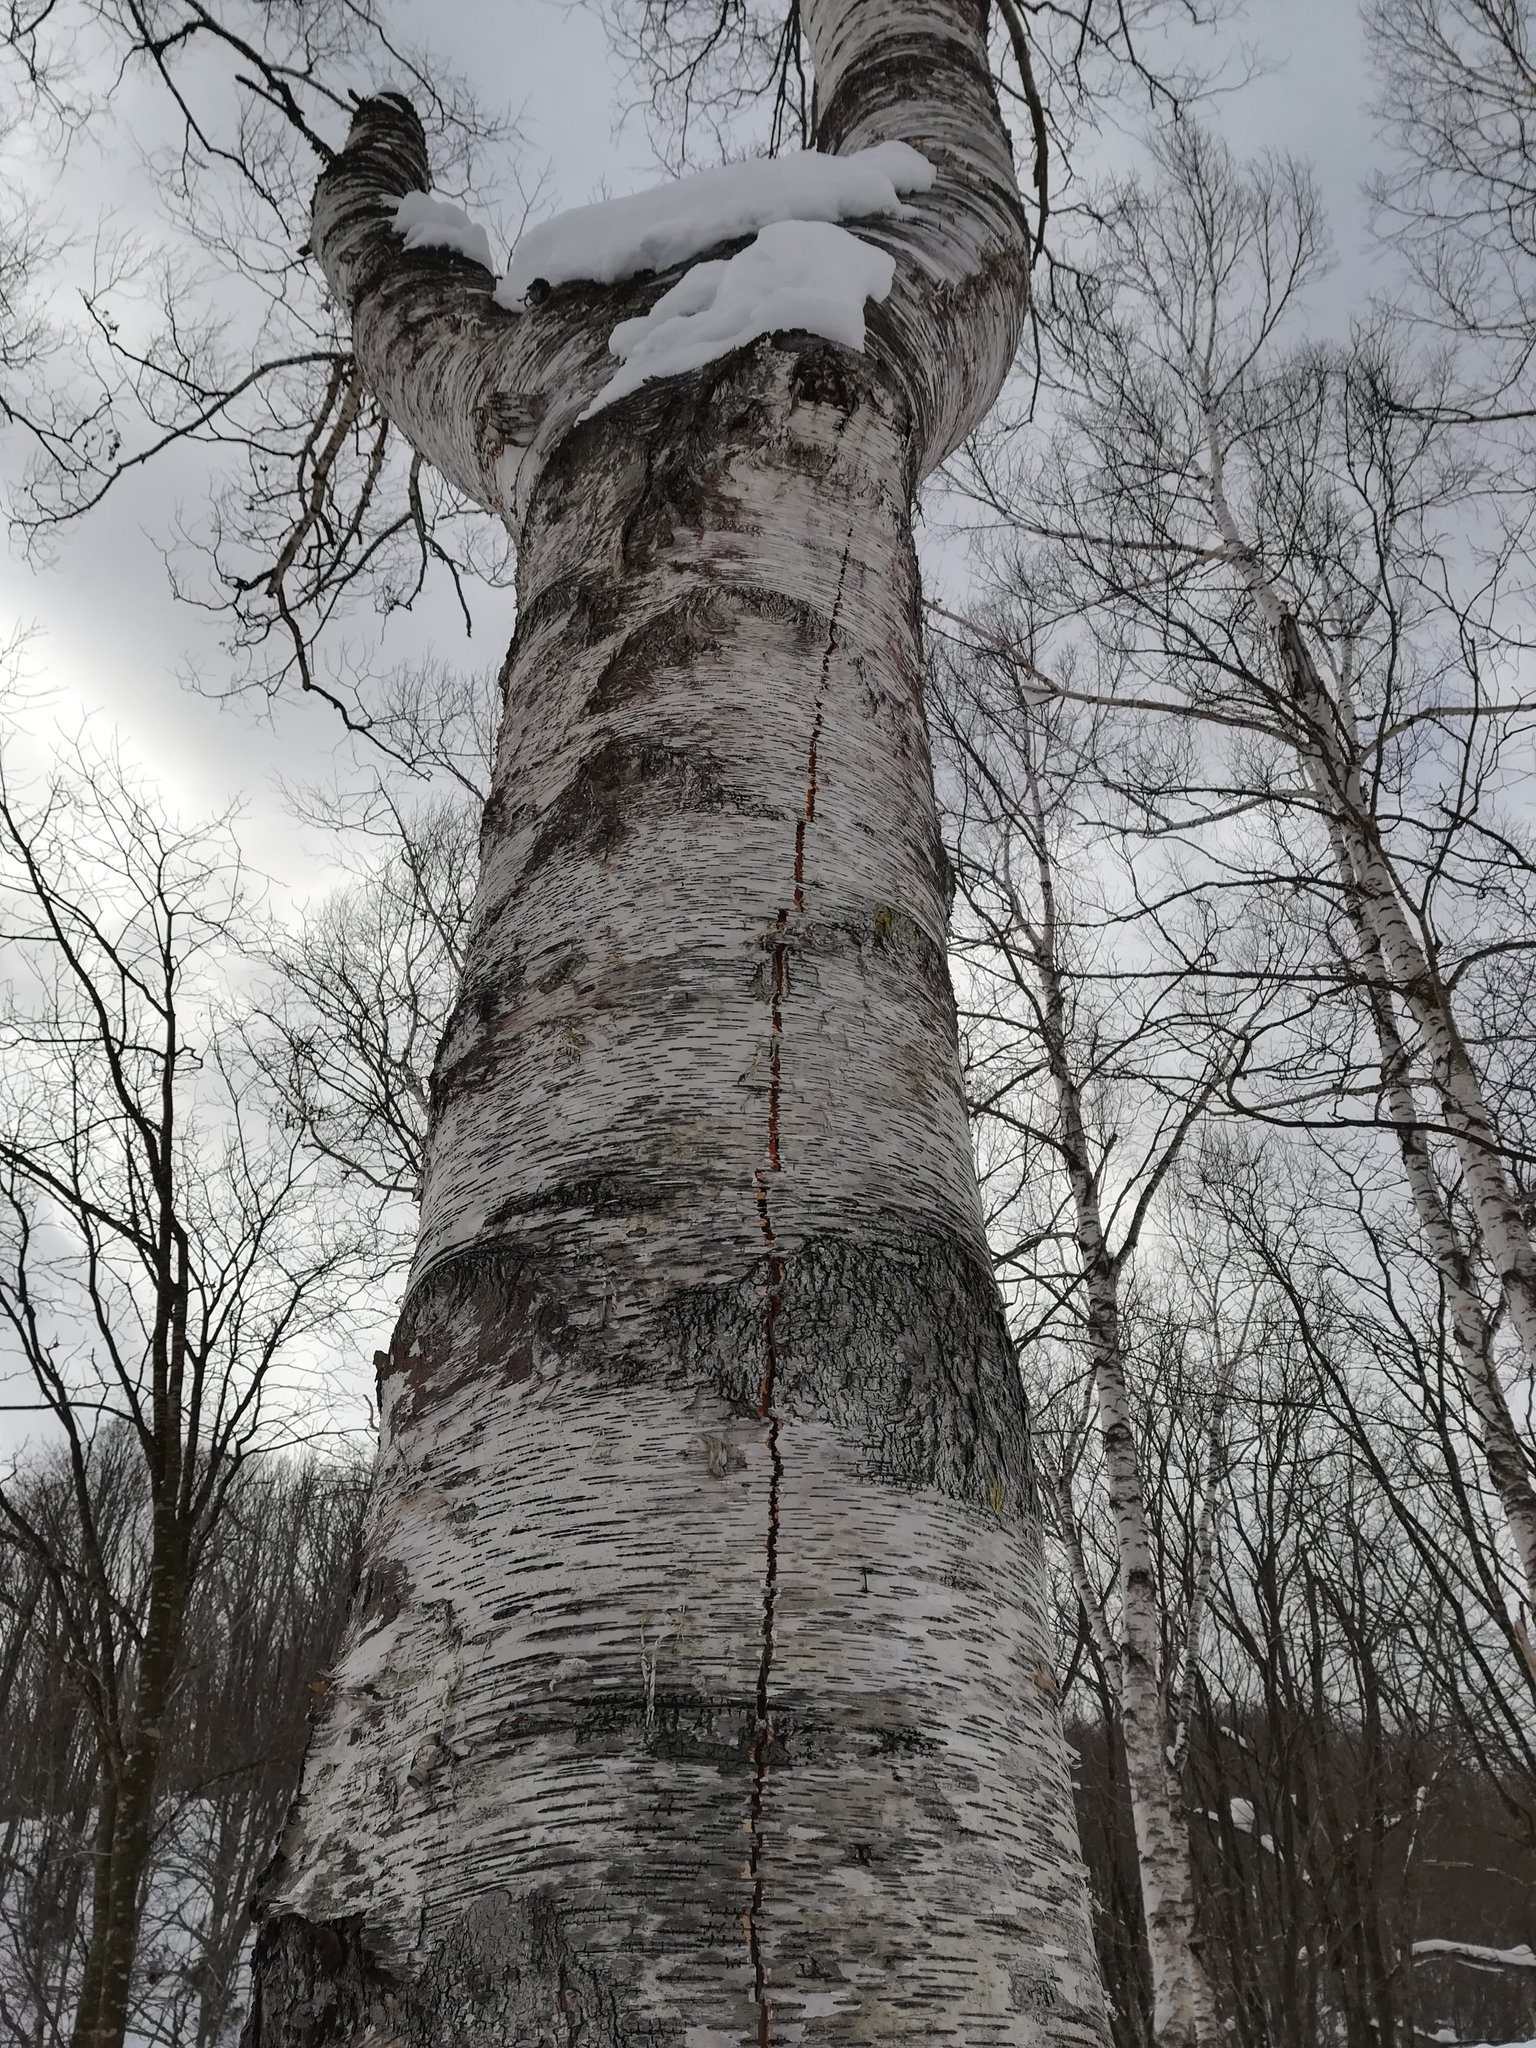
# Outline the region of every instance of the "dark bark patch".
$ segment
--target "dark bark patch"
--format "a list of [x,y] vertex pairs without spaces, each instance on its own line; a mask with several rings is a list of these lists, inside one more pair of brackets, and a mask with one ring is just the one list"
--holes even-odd
[[[516,1019],[519,997],[527,985],[546,998],[571,981],[586,957],[578,948],[562,953],[530,985],[523,961],[515,955],[500,960],[488,969],[473,958],[466,969],[465,985],[437,1048],[429,1083],[429,1109],[435,1125],[450,1098],[489,1085],[502,1063],[526,1041],[507,1027]],[[563,1065],[575,1064],[583,1039],[569,1023],[560,1030],[555,1058]]]
[[[942,1740],[914,1725],[891,1726],[880,1730],[874,1740],[874,1752],[878,1755],[905,1756],[917,1757],[943,1754],[945,1746]],[[856,1856],[854,1860],[867,1860]]]
[[745,1772],[750,1768],[752,1739],[756,1723],[756,1703],[748,1698],[715,1698],[699,1692],[658,1687],[653,1693],[605,1690],[566,1702],[553,1701],[517,1711],[498,1724],[497,1733],[512,1742],[572,1736],[580,1749],[622,1757],[643,1748],[670,1761],[702,1764],[727,1772]]
[[[730,481],[727,437],[723,436],[711,402],[725,366],[712,363],[684,378],[664,380],[642,387],[599,418],[598,427],[612,446],[605,466],[629,471],[630,485],[618,510],[618,558],[626,574],[649,569],[677,532],[728,531],[737,523],[738,512]],[[557,455],[572,451],[569,475],[561,480],[566,490],[589,491],[593,461],[602,469],[606,459],[581,446],[580,432],[570,435]],[[632,459],[638,445],[642,459]]]
[[498,392],[482,402],[476,411],[477,444],[482,468],[488,473],[509,446],[525,447],[531,442],[549,406],[549,394]]
[[796,352],[788,383],[792,402],[827,407],[847,418],[869,399],[871,378],[865,359],[824,341],[810,340]]
[[403,1565],[397,1560],[385,1558],[370,1567],[363,1576],[355,1609],[356,1622],[361,1631],[366,1633],[376,1626],[387,1625],[395,1620],[408,1600],[411,1589],[411,1580]]
[[[820,1419],[862,1450],[864,1473],[873,1480],[911,1490],[929,1484],[1006,1523],[1034,1522],[1036,1505],[1026,1409],[1000,1302],[989,1270],[958,1238],[894,1222],[883,1242],[831,1232],[800,1243],[777,1243],[775,1415]],[[528,1246],[534,1227],[554,1238],[596,1216],[633,1216],[697,1196],[696,1178],[682,1173],[675,1186],[617,1165],[507,1202],[487,1227],[518,1229],[520,1242],[496,1244],[443,1261],[419,1282],[401,1312],[384,1377],[396,1394],[391,1426],[405,1426],[460,1389],[486,1380],[510,1388],[557,1366],[591,1368],[613,1385],[678,1374],[709,1387],[735,1416],[759,1416],[766,1272],[761,1259],[744,1265],[737,1279],[678,1289],[611,1319],[607,1271],[589,1258]]]
[[[522,960],[515,955],[499,960],[491,972],[473,959],[466,968],[463,982],[436,1049],[428,1087],[429,1111],[435,1125],[448,1094],[489,1075],[498,1049],[495,1027],[499,1017],[512,1005],[524,985],[525,974]],[[476,938],[476,951],[483,961],[487,937],[509,906],[504,904],[495,910]],[[463,1050],[454,1050],[468,1040]]]
[[[816,125],[816,148],[836,152],[855,128],[873,121],[885,108],[907,110],[932,98],[934,55],[930,34],[915,31],[905,41],[866,55],[846,70],[842,83],[819,108]],[[953,79],[946,87],[949,97],[959,97],[961,74],[969,70],[976,85],[992,100],[994,94],[985,60],[985,7],[966,0],[954,11],[971,15],[974,25],[969,33],[944,42],[944,66]],[[942,152],[924,138],[911,138],[938,162]]]
[[419,2048],[517,2048],[520,2043],[569,2048],[671,2048],[676,2031],[635,2017],[629,2009],[631,1964],[621,1956],[589,1948],[573,1935],[551,1893],[539,1889],[520,1899],[497,1887],[470,1902],[413,1977],[386,1967],[370,1954],[361,1917],[318,1923],[288,1913],[263,1926],[253,1962],[253,1998],[241,2048],[355,2048],[367,2041]]
[[579,951],[574,950],[563,955],[542,975],[538,977],[534,984],[540,994],[547,995],[552,994],[572,978],[583,956]]
[[241,2048],[341,2048],[376,2032],[376,2038],[387,2038],[397,2007],[401,1984],[365,1947],[362,1916],[316,1923],[297,1915],[283,1914],[262,1926],[253,1958],[251,2008],[242,2034]]
[[691,595],[626,634],[603,668],[587,701],[588,712],[603,713],[648,697],[658,677],[687,668],[701,656],[716,650],[730,631],[730,613],[715,602],[708,591]]
[[704,749],[672,747],[614,735],[582,762],[563,794],[551,808],[528,856],[525,877],[565,853],[607,860],[634,825],[639,811],[669,815],[717,812],[740,805],[722,778],[718,763]]
[[[955,1238],[904,1232],[880,1243],[829,1233],[796,1246],[775,1244],[778,1278],[775,1413],[787,1422],[801,1415],[827,1421],[863,1449],[869,1478],[907,1489],[930,1485],[1008,1522],[1034,1521],[1037,1507],[1025,1405],[1000,1302],[990,1271]],[[673,1297],[661,1313],[662,1349],[674,1352],[739,1413],[756,1413],[765,1277],[760,1271],[734,1284],[698,1287]]]
[[947,1007],[952,1001],[946,951],[910,913],[895,904],[878,904],[874,909],[867,926],[853,935],[872,964],[898,975],[909,987],[917,988]]
[[868,1722],[845,1715],[832,1719],[777,1695],[774,1702],[771,1729],[761,1743],[761,1703],[753,1696],[725,1697],[679,1688],[657,1687],[654,1692],[608,1690],[569,1700],[540,1701],[508,1714],[496,1725],[496,1736],[508,1744],[567,1739],[585,1753],[626,1757],[642,1750],[669,1762],[702,1766],[729,1775],[750,1776],[764,1759],[771,1768],[829,1764],[858,1755],[920,1757],[943,1752],[944,1743],[904,1724],[881,1725],[879,1694],[870,1696]]
[[392,1337],[386,1378],[395,1400],[390,1426],[396,1430],[409,1425],[468,1385],[491,1380],[508,1387],[524,1383],[544,1364],[568,1351],[573,1341],[560,1284],[538,1256],[501,1247],[453,1259],[430,1271],[408,1297]]
[[678,1195],[687,1196],[697,1185],[691,1178],[685,1181],[659,1180],[655,1173],[639,1172],[626,1165],[570,1177],[506,1199],[487,1215],[486,1228],[496,1230],[534,1218],[579,1216],[582,1220],[601,1217],[627,1217],[651,1212]]
[[625,634],[605,665],[587,701],[587,711],[601,714],[646,699],[659,679],[685,671],[697,661],[728,645],[736,622],[743,615],[779,621],[789,629],[797,654],[819,647],[826,633],[826,618],[816,608],[771,590],[732,583],[727,590],[704,585]]

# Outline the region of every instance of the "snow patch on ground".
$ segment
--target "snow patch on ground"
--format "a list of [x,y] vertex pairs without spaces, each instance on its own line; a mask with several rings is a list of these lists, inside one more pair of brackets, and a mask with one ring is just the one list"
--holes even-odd
[[433,247],[453,250],[480,264],[494,274],[496,266],[489,237],[484,227],[474,221],[458,206],[427,193],[415,192],[406,195],[398,205],[392,223],[395,232],[401,235],[408,250]]
[[892,256],[828,222],[793,220],[767,225],[749,246],[732,257],[695,264],[644,316],[619,323],[610,339],[610,350],[624,365],[599,392],[582,416],[586,419],[651,380],[693,370],[761,336],[791,330],[807,331],[861,352],[865,344],[864,302],[887,297],[895,275]]
[[906,143],[888,141],[842,156],[809,151],[727,165],[617,199],[563,213],[524,233],[514,249],[508,274],[497,288],[498,303],[516,309],[535,280],[554,285],[578,279],[606,283],[682,262],[717,244],[784,222],[827,222],[880,215],[906,215],[900,194],[930,190],[937,173],[924,156]]

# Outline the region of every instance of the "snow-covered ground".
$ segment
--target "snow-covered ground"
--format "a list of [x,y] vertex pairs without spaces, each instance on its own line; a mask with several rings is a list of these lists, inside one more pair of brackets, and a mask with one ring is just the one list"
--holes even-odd
[[1468,1942],[1440,1939],[1424,1939],[1413,1942],[1412,1953],[1415,1960],[1433,1956],[1451,1957],[1478,1967],[1536,1969],[1536,1952],[1526,1943],[1503,1949]]

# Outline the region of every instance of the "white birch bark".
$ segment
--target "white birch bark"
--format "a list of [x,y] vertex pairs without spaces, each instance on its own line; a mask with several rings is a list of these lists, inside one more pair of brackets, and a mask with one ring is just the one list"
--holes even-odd
[[[1170,1729],[1156,1568],[1124,1370],[1119,1278],[1122,1260],[1110,1251],[1080,1091],[1069,1045],[1066,986],[1058,947],[1055,884],[1038,781],[1027,772],[1041,905],[1038,922],[1028,920],[1015,900],[1014,919],[1026,936],[1039,989],[1040,1030],[1058,1115],[1057,1140],[1067,1167],[1074,1203],[1075,1245],[1085,1300],[1084,1336],[1091,1368],[1110,1510],[1115,1530],[1120,1616],[1119,1641],[1105,1663],[1118,1697],[1153,1995],[1153,2038],[1158,2048],[1211,2048],[1220,2036],[1213,1993],[1202,1961],[1196,1927],[1193,1866],[1182,1792],[1170,1762]],[[1073,1571],[1085,1596],[1087,1574],[1079,1554],[1071,1554]],[[1189,1653],[1197,1655],[1197,1620],[1192,1610]],[[1084,1601],[1091,1627],[1097,1612]]]
[[990,402],[1011,355],[1024,305],[1025,229],[984,60],[984,11],[965,0],[806,4],[825,148],[910,139],[941,171],[914,217],[859,229],[897,252],[898,285],[871,317],[868,355],[780,336],[575,421],[602,380],[611,326],[652,302],[676,273],[611,288],[564,286],[520,317],[493,307],[488,273],[443,251],[403,255],[384,225],[401,193],[427,183],[421,133],[400,101],[370,101],[316,198],[315,249],[352,318],[362,371],[409,438],[517,534],[519,616],[463,989],[438,1060],[420,1245],[381,1383],[384,1439],[360,1597],[263,1906],[251,2043],[660,2044],[1071,2044],[1105,2038],[1049,1653],[1026,1426],[980,1222],[945,959],[945,885],[922,708],[913,490]]
[[1536,1253],[1505,1169],[1495,1120],[1487,1106],[1480,1078],[1459,1030],[1450,994],[1403,907],[1365,788],[1352,719],[1330,700],[1294,619],[1285,617],[1279,627],[1280,651],[1300,714],[1318,741],[1308,765],[1342,840],[1349,867],[1345,878],[1353,913],[1383,963],[1390,984],[1419,1029],[1484,1248],[1499,1278],[1513,1326],[1528,1364],[1536,1370]]
[[1450,992],[1406,914],[1366,791],[1352,704],[1330,697],[1297,625],[1259,569],[1225,494],[1220,440],[1213,422],[1208,425],[1209,474],[1215,521],[1276,643],[1300,727],[1298,754],[1328,834],[1380,1053],[1384,1102],[1396,1131],[1404,1175],[1430,1260],[1444,1284],[1463,1383],[1479,1424],[1488,1475],[1501,1504],[1530,1598],[1536,1606],[1536,1490],[1494,1356],[1491,1328],[1470,1260],[1434,1172],[1415,1098],[1409,1054],[1398,1027],[1393,1000],[1400,1002],[1421,1032],[1441,1106],[1441,1118],[1456,1150],[1479,1235],[1497,1275],[1527,1368],[1536,1371],[1536,1253],[1503,1165],[1496,1123],[1486,1104],[1481,1081],[1458,1027]]
[[1492,1324],[1479,1291],[1472,1262],[1435,1173],[1415,1096],[1410,1055],[1399,1031],[1391,999],[1389,975],[1360,894],[1345,834],[1330,821],[1330,839],[1360,957],[1360,970],[1380,1050],[1383,1103],[1395,1130],[1403,1171],[1427,1253],[1443,1284],[1462,1381],[1477,1421],[1489,1478],[1501,1504],[1531,1605],[1536,1608],[1536,1489],[1497,1365]]

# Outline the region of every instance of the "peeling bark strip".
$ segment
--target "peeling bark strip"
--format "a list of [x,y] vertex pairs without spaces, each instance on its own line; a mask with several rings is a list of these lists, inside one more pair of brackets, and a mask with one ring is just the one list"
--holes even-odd
[[984,63],[984,11],[966,0],[807,0],[828,147],[907,139],[940,170],[911,218],[859,225],[898,257],[867,355],[780,336],[576,420],[607,373],[606,335],[677,277],[554,289],[533,312],[502,313],[478,264],[444,251],[405,252],[384,223],[427,172],[415,122],[399,101],[370,101],[316,197],[315,249],[352,316],[358,362],[394,421],[518,536],[519,612],[464,985],[439,1056],[418,1256],[382,1381],[383,1438],[360,1595],[263,1905],[250,2048],[812,2044],[1100,2045],[1105,2038],[1054,1699],[1025,1419],[981,1227],[944,955],[946,899],[924,721],[911,493],[996,394],[1024,314],[1025,223]]

